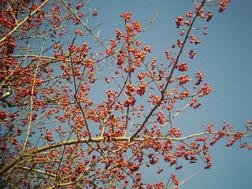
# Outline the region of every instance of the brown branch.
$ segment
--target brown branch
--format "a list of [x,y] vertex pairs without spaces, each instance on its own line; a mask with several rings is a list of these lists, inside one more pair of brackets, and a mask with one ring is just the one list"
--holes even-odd
[[50,177],[56,177],[56,175],[55,174],[51,174],[41,170],[28,167],[20,166],[18,166],[16,167],[22,169],[36,172],[41,174],[46,175]]
[[[23,153],[22,157],[28,156],[29,157],[36,154],[64,146],[68,146],[77,144],[86,143],[91,143],[120,142],[144,142],[150,140],[168,141],[168,140],[176,142],[183,142],[186,140],[205,135],[215,135],[219,133],[219,131],[214,131],[210,132],[206,131],[205,132],[201,132],[189,135],[182,137],[171,137],[167,136],[157,137],[135,137],[131,139],[131,137],[127,137],[123,136],[119,137],[114,137],[112,141],[107,138],[102,136],[96,137],[88,137],[77,139],[67,140],[52,144],[43,146],[36,149],[32,149],[28,150],[24,153]],[[0,169],[0,175],[2,175],[21,161],[21,156],[19,156],[19,157],[13,160],[4,166]],[[230,133],[230,136],[232,136],[236,133]],[[246,137],[246,131],[243,136]]]
[[166,85],[165,86],[161,93],[161,98],[159,102],[159,103],[156,104],[146,117],[145,119],[136,132],[132,135],[130,140],[131,140],[137,136],[142,130],[145,126],[147,122],[148,122],[150,118],[156,110],[160,105],[164,99],[165,95],[165,93],[168,87],[174,72],[178,63],[180,57],[182,53],[185,46],[186,42],[188,39],[189,35],[191,31],[195,21],[198,16],[198,14],[201,9],[204,5],[205,4],[205,0],[203,0],[199,8],[198,8],[196,13],[188,30],[187,31],[186,35],[183,41],[182,47],[181,47],[179,52],[174,63],[169,75],[167,79]]
[[[80,143],[91,143],[110,142],[123,142],[121,141],[129,142],[130,137],[124,137],[126,136],[119,137],[115,137],[114,136],[113,141],[111,141],[104,137],[100,136],[101,137],[93,137],[89,138],[89,137],[78,139],[69,140],[60,142],[54,144],[48,145],[41,147],[29,152],[27,152],[27,156],[29,154],[36,154],[45,151],[49,150],[63,146],[72,145]],[[140,137],[136,137],[131,140],[133,142],[141,142],[151,140],[170,140],[178,142],[186,140],[191,138],[198,137],[204,135],[209,135],[209,134],[213,135],[218,133],[218,131],[214,131],[210,132],[203,132],[197,133],[183,137],[177,137],[179,138],[173,137],[164,136],[162,137],[145,137],[147,138]]]

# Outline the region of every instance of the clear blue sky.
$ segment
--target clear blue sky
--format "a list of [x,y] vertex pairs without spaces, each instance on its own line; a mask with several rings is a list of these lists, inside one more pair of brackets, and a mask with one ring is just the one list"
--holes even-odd
[[[211,122],[220,127],[222,127],[224,119],[235,125],[239,129],[243,129],[247,120],[252,120],[252,102],[251,98],[252,90],[252,50],[251,46],[252,40],[252,27],[251,23],[252,14],[251,10],[252,4],[252,0],[243,0],[237,1],[233,0],[227,10],[222,14],[215,14],[213,20],[209,25],[209,35],[202,39],[202,43],[199,50],[199,54],[195,60],[195,70],[201,70],[205,72],[208,83],[213,87],[214,92],[203,100],[203,106],[197,111],[187,111],[177,119],[177,125],[182,125],[186,123],[189,130],[196,131],[202,129],[202,125]],[[99,13],[99,17],[93,18],[97,23],[102,23],[100,35],[103,39],[108,40],[114,37],[114,29],[123,26],[119,14],[123,12],[129,11],[133,13],[135,19],[140,20],[145,27],[153,16],[158,14],[155,22],[143,36],[142,41],[146,44],[150,44],[153,48],[153,56],[160,58],[163,54],[163,50],[170,47],[177,37],[176,28],[174,21],[176,17],[182,15],[192,8],[192,1],[188,0],[93,0],[89,7],[98,9]],[[252,151],[240,150],[238,146],[231,148],[226,148],[223,143],[216,146],[212,149],[212,154],[214,158],[214,167],[210,170],[203,170],[203,165],[199,163],[193,166],[188,166],[178,172],[179,178],[184,178],[200,171],[200,173],[180,188],[185,189],[248,189],[252,188]],[[150,181],[154,178],[150,170],[147,177]],[[162,177],[158,179],[166,179],[166,177]]]

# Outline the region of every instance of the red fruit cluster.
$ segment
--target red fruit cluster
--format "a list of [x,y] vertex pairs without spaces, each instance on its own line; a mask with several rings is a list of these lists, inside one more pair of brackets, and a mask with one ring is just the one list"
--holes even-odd
[[180,85],[186,84],[186,83],[190,81],[190,77],[187,75],[183,75],[179,77],[178,80]]
[[244,133],[240,132],[238,132],[234,134],[232,139],[231,140],[228,144],[225,145],[228,146],[228,147],[234,145],[235,143],[236,142],[244,136]]
[[4,120],[6,118],[6,114],[4,110],[0,110],[0,120]]
[[199,97],[203,97],[203,96],[207,95],[212,92],[212,88],[207,84],[206,84],[202,87],[201,88],[200,92]]
[[174,184],[174,185],[178,186],[180,183],[180,181],[178,180],[176,175],[175,174],[171,174],[171,179]]
[[188,65],[185,63],[183,63],[179,65],[178,68],[179,71],[183,72],[188,70]]
[[224,11],[227,7],[230,2],[230,0],[221,0],[220,2],[220,6],[219,11],[220,13]]
[[165,124],[166,120],[163,112],[159,111],[161,112],[158,112],[157,121],[161,124]]
[[132,14],[128,12],[126,13],[122,13],[120,16],[126,20],[129,21],[131,19],[132,15]]
[[176,25],[178,29],[181,25],[182,27],[184,23],[183,17],[180,16],[176,18]]

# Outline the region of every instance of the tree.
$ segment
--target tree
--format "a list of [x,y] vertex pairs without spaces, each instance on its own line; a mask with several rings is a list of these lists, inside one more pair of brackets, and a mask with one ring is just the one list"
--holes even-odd
[[[99,35],[99,26],[91,27],[92,23],[87,22],[87,18],[99,16],[98,11],[87,8],[88,2],[59,0],[59,1],[46,0],[42,1],[21,0],[17,1],[4,1],[1,5],[1,57],[0,62],[1,72],[0,111],[1,133],[1,186],[8,188],[18,187],[23,188],[104,188],[178,188],[181,184],[174,171],[182,168],[182,160],[192,164],[202,160],[206,169],[212,168],[212,158],[208,149],[223,138],[228,138],[227,146],[232,146],[238,141],[243,148],[251,149],[252,147],[245,139],[251,136],[250,120],[246,131],[235,131],[232,125],[227,123],[219,129],[210,124],[197,133],[189,134],[183,133],[183,129],[175,126],[174,121],[186,108],[198,109],[202,98],[212,92],[212,88],[205,80],[204,73],[200,72],[193,73],[189,68],[193,66],[191,62],[197,54],[196,49],[202,37],[207,34],[206,23],[210,22],[217,9],[221,13],[227,8],[229,1],[201,0],[192,2],[193,8],[184,15],[177,17],[175,21],[179,36],[173,45],[163,53],[167,61],[163,63],[151,57],[152,49],[140,40],[146,29],[139,23],[131,12],[121,13],[123,27],[115,30],[114,38],[105,43]],[[154,169],[161,164],[155,174],[161,174],[168,167],[172,167],[171,180],[158,183],[147,183],[143,181],[145,175],[141,169],[146,166]]]

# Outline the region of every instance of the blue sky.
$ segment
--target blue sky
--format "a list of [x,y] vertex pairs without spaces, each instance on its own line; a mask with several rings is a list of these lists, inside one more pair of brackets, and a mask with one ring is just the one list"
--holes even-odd
[[[198,111],[187,111],[177,119],[177,125],[181,125],[187,123],[188,130],[196,131],[202,129],[203,124],[212,122],[217,126],[222,127],[224,119],[241,130],[245,128],[246,121],[252,119],[252,103],[251,99],[252,89],[252,81],[251,77],[252,71],[252,50],[251,46],[252,40],[252,27],[251,22],[252,14],[251,10],[252,5],[252,1],[248,0],[243,0],[237,1],[233,0],[227,10],[222,14],[215,14],[213,20],[209,25],[209,35],[202,40],[195,63],[194,69],[204,71],[208,82],[213,88],[214,92],[202,100],[203,105]],[[119,16],[120,13],[129,11],[133,13],[135,19],[139,20],[146,27],[150,20],[157,14],[156,20],[150,27],[141,39],[146,44],[150,44],[153,49],[153,56],[161,59],[164,49],[169,48],[173,42],[177,39],[176,27],[174,21],[176,17],[182,15],[192,8],[192,1],[188,0],[108,0],[93,0],[89,6],[91,8],[96,8],[99,12],[99,17],[91,18],[97,23],[103,23],[100,27],[100,36],[107,41],[114,36],[114,29],[122,26],[122,22]],[[239,189],[248,189],[252,188],[252,176],[251,172],[252,164],[252,151],[240,150],[238,146],[231,148],[226,148],[222,142],[212,149],[212,154],[214,158],[214,167],[210,170],[203,170],[203,165],[199,163],[197,166],[188,166],[178,172],[179,178],[184,178],[196,173],[201,172],[180,188],[193,189]],[[153,176],[150,171],[146,177],[151,180]]]

